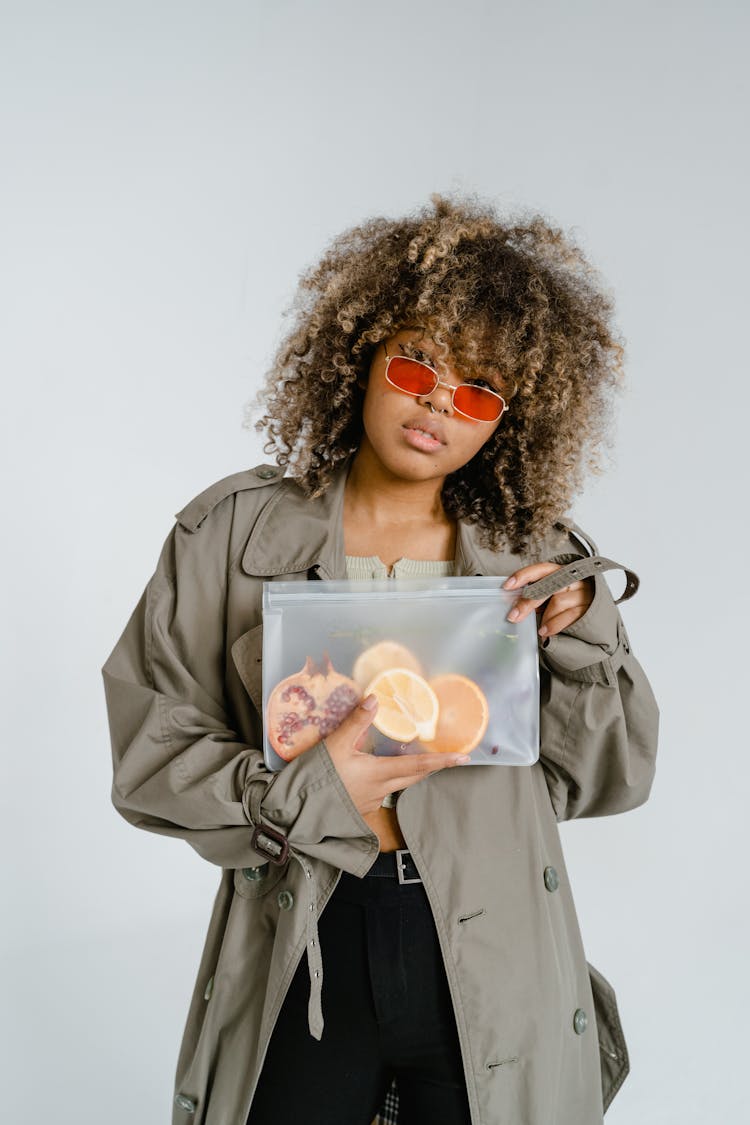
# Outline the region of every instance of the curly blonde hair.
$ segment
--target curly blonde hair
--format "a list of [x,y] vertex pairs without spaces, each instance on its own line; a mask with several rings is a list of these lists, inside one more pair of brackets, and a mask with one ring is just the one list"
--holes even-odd
[[[459,198],[433,194],[429,206],[403,218],[373,217],[333,239],[318,263],[303,273],[290,309],[294,323],[283,339],[243,425],[267,432],[265,447],[312,498],[326,491],[339,464],[357,452],[362,436],[362,401],[372,355],[379,343],[403,327],[422,326],[435,343],[438,354],[475,379],[490,372],[500,377],[509,407],[495,433],[467,464],[446,477],[441,498],[447,515],[478,524],[480,539],[494,550],[504,544],[519,554],[543,539],[583,485],[585,469],[600,475],[599,451],[610,439],[611,389],[622,386],[624,348],[613,327],[613,301],[575,241],[537,214],[503,220],[492,205],[469,195]],[[266,411],[254,424],[249,414],[260,403]]]

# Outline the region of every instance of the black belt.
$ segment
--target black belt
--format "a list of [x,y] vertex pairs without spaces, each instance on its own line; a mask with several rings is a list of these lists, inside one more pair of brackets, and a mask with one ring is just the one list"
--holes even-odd
[[400,884],[422,882],[420,875],[408,849],[399,849],[391,852],[379,852],[375,861],[367,873],[368,876],[376,876],[397,878]]

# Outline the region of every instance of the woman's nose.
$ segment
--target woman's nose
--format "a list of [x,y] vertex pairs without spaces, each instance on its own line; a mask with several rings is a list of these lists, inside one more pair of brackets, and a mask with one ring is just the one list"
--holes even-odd
[[453,413],[452,401],[453,387],[441,380],[433,390],[428,394],[419,397],[418,401],[423,405],[431,404],[435,411],[451,414]]

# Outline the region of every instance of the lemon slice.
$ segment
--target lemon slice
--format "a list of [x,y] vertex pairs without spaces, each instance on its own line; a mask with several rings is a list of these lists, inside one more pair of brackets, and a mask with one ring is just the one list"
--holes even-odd
[[398,742],[409,742],[418,737],[423,743],[434,739],[439,715],[439,703],[435,692],[421,675],[406,667],[396,667],[380,672],[370,681],[365,690],[365,696],[373,693],[379,701],[373,724],[381,733]]
[[362,690],[381,672],[395,668],[406,668],[419,674],[423,672],[422,666],[414,654],[405,646],[396,641],[384,640],[369,647],[360,654],[355,662],[352,672],[352,677]]

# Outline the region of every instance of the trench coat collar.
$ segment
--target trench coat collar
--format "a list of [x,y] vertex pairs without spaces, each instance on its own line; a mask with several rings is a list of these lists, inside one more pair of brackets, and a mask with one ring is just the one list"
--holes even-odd
[[[308,572],[313,568],[322,579],[345,579],[346,571],[343,537],[343,505],[345,485],[352,462],[351,457],[337,469],[327,490],[320,497],[308,498],[292,478],[284,478],[256,521],[243,554],[241,565],[244,572],[250,575],[266,577]],[[508,550],[492,551],[477,542],[476,526],[459,519],[457,523],[456,548],[454,560],[456,576],[508,574],[519,566],[519,558]]]

